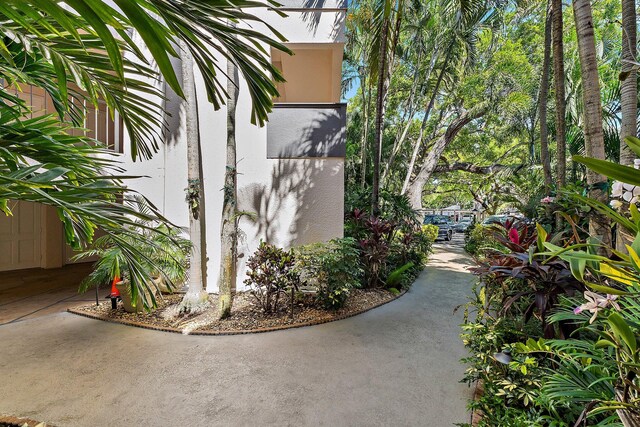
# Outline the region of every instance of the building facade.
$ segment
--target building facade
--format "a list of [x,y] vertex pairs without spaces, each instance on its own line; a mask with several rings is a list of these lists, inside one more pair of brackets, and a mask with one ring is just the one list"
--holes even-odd
[[[251,100],[242,77],[236,115],[238,210],[249,213],[240,220],[238,290],[244,289],[245,263],[262,240],[284,248],[341,237],[343,232],[344,160],[345,152],[346,104],[339,103],[346,5],[338,0],[285,0],[282,9],[288,17],[282,17],[267,9],[251,12],[262,18],[285,36],[294,56],[275,50],[270,52],[272,62],[282,73],[287,81],[277,87],[280,93],[265,127],[250,124]],[[164,143],[152,159],[132,162],[127,135],[116,123],[105,122],[96,131],[119,152],[127,174],[143,176],[129,185],[149,198],[169,220],[180,226],[188,226],[188,213],[185,198],[187,175],[184,104],[167,92],[168,127]],[[206,238],[207,270],[207,291],[216,291],[219,271],[222,194],[226,153],[226,109],[214,110],[207,100],[203,81],[196,69],[196,81],[204,195],[202,204]],[[21,203],[16,209],[14,217],[0,217],[0,251],[14,254],[0,260],[0,271],[31,267],[54,268],[69,263],[72,253],[64,244],[61,226],[54,211],[43,206]],[[225,59],[220,57],[219,66],[225,70]],[[95,123],[103,123],[101,116]]]

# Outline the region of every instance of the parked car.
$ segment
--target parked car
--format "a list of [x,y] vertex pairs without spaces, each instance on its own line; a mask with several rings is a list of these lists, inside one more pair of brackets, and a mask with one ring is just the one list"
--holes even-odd
[[447,241],[451,241],[453,234],[453,224],[451,220],[447,217],[442,215],[425,215],[423,223],[426,224],[430,224],[438,226],[438,239],[443,239]]
[[523,216],[509,215],[492,215],[482,220],[482,225],[500,224],[504,225],[508,221],[514,222],[518,222],[530,223],[531,220]]
[[454,231],[458,233],[460,233],[464,232],[471,226],[472,222],[473,221],[464,219],[462,220],[461,220],[453,226]]
[[487,226],[487,225],[496,224],[505,224],[506,222],[509,218],[507,215],[491,215],[486,218],[482,221],[482,225]]

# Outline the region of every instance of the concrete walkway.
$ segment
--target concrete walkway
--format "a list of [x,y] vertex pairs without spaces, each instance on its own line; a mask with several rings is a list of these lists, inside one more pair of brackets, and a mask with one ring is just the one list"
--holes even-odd
[[[95,289],[91,289],[83,294],[78,294],[78,289],[81,281],[91,272],[92,263],[82,263],[69,265],[54,269],[31,269],[0,272],[0,325],[11,323],[27,319],[32,319],[52,314],[66,311],[68,308],[80,305],[84,305],[95,300]],[[103,298],[110,292],[105,289],[101,289],[98,294],[99,298]]]
[[0,326],[0,413],[39,419],[60,426],[418,426],[439,427],[470,421],[464,405],[472,390],[458,382],[465,370],[458,360],[466,354],[458,338],[460,314],[452,315],[453,308],[465,301],[473,278],[463,269],[468,262],[458,243],[437,245],[437,252],[410,292],[398,300],[354,318],[313,327],[254,335],[208,337],[188,336],[145,330],[88,319],[66,313],[61,313]]

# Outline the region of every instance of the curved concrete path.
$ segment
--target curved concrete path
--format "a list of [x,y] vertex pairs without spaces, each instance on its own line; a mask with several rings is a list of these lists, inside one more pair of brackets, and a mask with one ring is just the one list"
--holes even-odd
[[452,315],[453,308],[465,301],[473,278],[463,268],[469,262],[457,243],[437,245],[435,255],[408,294],[391,303],[356,317],[318,326],[254,335],[209,337],[189,336],[145,330],[88,319],[65,313],[0,326],[0,414],[9,414],[47,421],[57,426],[297,426],[445,426],[470,421],[464,405],[473,392],[465,385],[458,383],[465,369],[458,361],[465,353],[458,337],[460,314]]

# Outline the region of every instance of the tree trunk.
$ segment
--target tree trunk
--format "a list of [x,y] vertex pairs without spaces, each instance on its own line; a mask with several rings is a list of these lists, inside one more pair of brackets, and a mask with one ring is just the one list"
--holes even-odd
[[380,170],[380,162],[383,134],[383,129],[385,110],[386,87],[387,81],[386,77],[387,65],[387,46],[389,27],[389,22],[385,19],[382,28],[379,54],[380,58],[378,68],[376,103],[375,136],[373,150],[373,170],[372,191],[371,208],[373,216],[379,214]]
[[[415,112],[415,104],[414,100],[418,84],[421,80],[418,66],[416,70],[407,103],[408,112],[406,117],[404,126],[401,127],[395,140],[391,155],[386,163],[384,171],[381,179],[383,186],[386,181],[390,172],[391,172],[393,164],[397,155],[400,151],[407,136],[412,123]],[[415,62],[419,64],[422,56],[422,52],[420,52]],[[428,81],[431,73],[430,69],[424,81]]]
[[563,33],[563,23],[562,0],[552,0],[553,55],[554,75],[556,114],[555,113],[556,127],[557,161],[557,184],[558,188],[564,187],[566,183],[566,110],[564,64]]
[[620,164],[629,166],[633,166],[634,154],[625,143],[624,139],[630,136],[637,136],[637,100],[638,96],[637,85],[637,72],[633,63],[636,59],[636,17],[635,0],[622,0],[622,71],[620,75],[621,85],[621,118],[620,141]]
[[203,193],[203,186],[201,176],[201,167],[199,129],[198,111],[193,68],[193,58],[186,45],[181,43],[181,55],[183,82],[183,88],[185,103],[185,118],[187,153],[187,162],[189,210],[189,227],[192,250],[189,266],[189,288],[180,304],[180,310],[184,312],[192,312],[208,305],[208,296],[203,285],[206,274],[206,265],[203,261],[204,256],[203,251],[204,246],[202,228],[203,215],[201,215],[201,204]]
[[236,109],[239,92],[239,82],[237,66],[231,61],[227,59],[227,92],[229,96],[227,103],[227,129],[226,162],[223,192],[223,202],[221,224],[221,257],[219,291],[219,316],[222,320],[230,315],[233,301],[233,293],[236,289],[237,269],[237,243],[238,239],[237,204],[237,171],[236,148]]
[[361,85],[363,108],[363,130],[361,144],[361,188],[365,189],[366,183],[367,152],[367,147],[369,128],[369,102],[370,96],[367,96],[367,93],[370,93],[370,88],[366,81],[366,76],[363,74],[361,78],[362,85]]
[[[557,188],[560,189],[566,185],[566,108],[565,89],[564,66],[563,35],[563,21],[562,0],[552,0],[553,63],[556,113],[555,112],[556,135],[557,157],[556,174],[557,172]],[[562,215],[556,214],[556,228],[559,230],[562,226]]]
[[473,120],[478,118],[485,114],[485,110],[479,110],[474,113],[465,112],[458,118],[452,121],[447,128],[446,132],[437,140],[421,166],[418,174],[409,186],[407,194],[414,209],[422,209],[422,191],[424,186],[437,166],[438,161],[445,150],[464,126]]
[[[633,166],[635,157],[634,153],[629,148],[625,142],[625,138],[632,136],[637,137],[637,100],[638,96],[637,85],[637,71],[633,63],[636,59],[636,44],[637,40],[636,17],[635,0],[622,0],[622,69],[620,74],[621,86],[621,117],[620,140],[620,164],[629,166]],[[621,252],[626,252],[626,244],[632,244],[622,231],[621,227],[617,227],[616,238],[616,249]]]
[[[586,151],[587,156],[598,159],[605,159],[604,140],[602,122],[602,114],[595,42],[592,14],[590,0],[574,0],[573,5],[583,86],[584,122],[584,131]],[[605,245],[610,246],[611,242],[611,235],[610,222],[607,217],[597,212],[592,212],[589,223],[589,232],[591,236],[597,238]],[[606,188],[607,178],[587,168],[587,183],[589,187],[589,197],[606,204],[608,200]]]
[[539,102],[540,144],[541,160],[544,178],[545,190],[545,194],[549,196],[552,186],[552,180],[550,160],[548,138],[547,107],[548,102],[549,76],[550,55],[551,47],[551,22],[553,11],[548,7],[545,22],[544,53],[541,77],[541,82],[539,94]]
[[425,111],[419,134],[415,144],[411,159],[407,171],[401,192],[401,194],[405,194],[407,192],[417,156],[422,143],[423,138],[431,111],[434,105],[437,94],[444,75],[445,70],[453,50],[453,42],[449,47],[449,48],[436,82],[432,95]]

